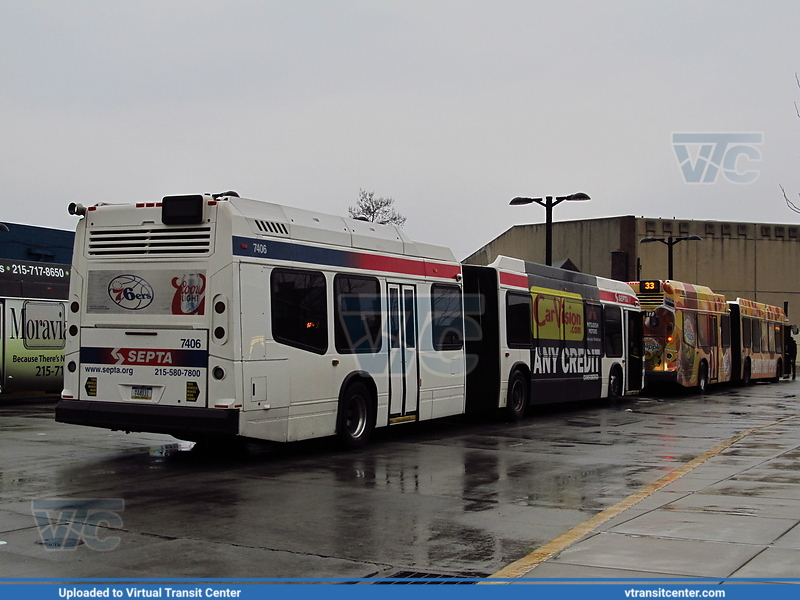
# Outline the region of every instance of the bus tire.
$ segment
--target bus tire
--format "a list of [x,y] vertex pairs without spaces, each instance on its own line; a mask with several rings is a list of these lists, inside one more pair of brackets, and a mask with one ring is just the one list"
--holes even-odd
[[618,365],[614,365],[609,372],[608,389],[608,401],[613,402],[620,398],[623,392],[623,377],[621,369]]
[[708,366],[707,361],[703,360],[700,365],[698,376],[698,391],[702,394],[706,394],[708,387]]
[[783,367],[781,359],[777,360],[776,374],[775,379],[774,377],[773,382],[777,382],[776,383],[780,381],[783,374]]
[[748,357],[745,362],[744,370],[741,382],[742,386],[747,386],[751,384],[751,363],[749,357]]
[[366,384],[357,380],[346,388],[339,401],[336,433],[341,443],[348,449],[358,449],[364,447],[368,442],[375,425],[376,415],[372,396]]
[[529,403],[529,387],[524,373],[520,370],[515,370],[509,379],[507,397],[507,402],[504,413],[507,418],[514,422],[519,422],[524,416]]

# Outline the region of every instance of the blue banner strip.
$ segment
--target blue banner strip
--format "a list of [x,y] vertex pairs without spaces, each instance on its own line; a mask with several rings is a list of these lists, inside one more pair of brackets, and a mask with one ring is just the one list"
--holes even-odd
[[0,581],[0,593],[5,597],[31,600],[117,598],[125,599],[165,598],[236,598],[252,600],[265,598],[278,599],[373,600],[377,597],[393,600],[413,595],[414,600],[462,600],[504,599],[515,600],[547,598],[562,600],[621,600],[643,598],[721,598],[733,600],[767,597],[771,600],[795,599],[797,595],[797,587],[778,583],[800,583],[800,579],[776,579],[772,584],[763,580],[673,580],[669,579],[613,580],[582,579],[561,581],[528,579],[501,580],[473,579],[388,579],[214,580],[159,580],[159,584],[146,580],[110,580],[80,581],[28,580]]

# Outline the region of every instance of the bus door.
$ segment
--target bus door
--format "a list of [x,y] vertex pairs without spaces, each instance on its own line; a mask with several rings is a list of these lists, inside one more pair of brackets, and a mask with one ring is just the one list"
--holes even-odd
[[719,366],[720,362],[719,347],[719,323],[717,315],[709,315],[709,344],[710,348],[709,355],[709,381],[719,381]]
[[417,342],[418,334],[416,289],[414,285],[396,284],[389,283],[388,288],[389,316],[389,403],[389,423],[398,423],[416,420],[418,411],[419,383],[419,373],[417,357]]
[[624,311],[628,322],[627,330],[628,342],[627,370],[626,377],[628,391],[638,391],[642,389],[643,385],[643,357],[644,353],[643,342],[643,313],[628,310]]

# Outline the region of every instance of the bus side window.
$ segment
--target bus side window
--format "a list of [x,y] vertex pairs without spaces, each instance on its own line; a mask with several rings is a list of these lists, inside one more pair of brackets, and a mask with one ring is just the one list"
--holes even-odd
[[506,323],[508,348],[531,348],[533,344],[531,314],[531,299],[530,294],[523,294],[508,291],[506,297]]
[[586,344],[589,349],[594,350],[600,355],[603,350],[603,310],[602,305],[589,303],[586,303],[585,309]]
[[605,348],[605,353],[607,357],[617,358],[623,356],[623,346],[622,323],[621,311],[620,307],[614,306],[606,306],[604,310]]
[[284,269],[273,269],[271,276],[271,321],[273,338],[280,343],[324,355],[328,348],[326,289],[325,276],[320,272]]
[[752,326],[751,319],[743,317],[741,320],[742,340],[742,344],[744,348],[748,349],[752,349]]
[[726,314],[721,316],[721,343],[723,348],[731,348],[731,338],[730,319],[730,315]]
[[762,350],[762,346],[761,325],[758,319],[753,318],[755,319],[751,319],[752,335],[752,349],[754,353],[760,353]]
[[775,340],[775,350],[779,355],[784,353],[783,334],[781,325],[777,324],[773,325]]
[[707,351],[710,349],[709,315],[701,313],[697,315],[697,334],[699,347]]
[[697,316],[695,313],[687,311],[683,311],[683,342],[690,347],[697,347]]
[[335,303],[335,347],[339,353],[378,353],[381,347],[381,299],[379,282],[376,278],[346,275],[337,275],[334,279]]
[[434,284],[431,289],[433,346],[436,351],[451,350],[460,350],[463,346],[463,320],[461,300],[461,289],[457,286],[452,285]]
[[[50,349],[55,350],[64,348],[66,340],[65,322],[66,312],[64,303],[50,302],[25,301],[22,312],[22,322],[23,332],[22,339],[25,349]],[[41,327],[37,326],[45,324]]]
[[388,317],[389,321],[389,333],[391,348],[400,348],[400,325],[399,290],[395,289],[389,289],[389,313]]
[[766,321],[762,321],[761,324],[762,348],[762,352],[774,352],[774,337],[771,335],[772,331],[770,326]]

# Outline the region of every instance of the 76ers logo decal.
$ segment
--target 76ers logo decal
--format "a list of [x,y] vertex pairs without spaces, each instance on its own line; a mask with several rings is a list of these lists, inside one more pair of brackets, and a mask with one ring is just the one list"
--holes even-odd
[[110,298],[114,303],[122,308],[129,310],[141,310],[147,307],[153,302],[154,296],[154,291],[151,285],[145,280],[139,276],[128,274],[118,276],[111,280],[108,286],[108,293]]

